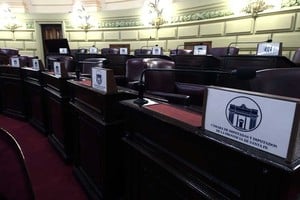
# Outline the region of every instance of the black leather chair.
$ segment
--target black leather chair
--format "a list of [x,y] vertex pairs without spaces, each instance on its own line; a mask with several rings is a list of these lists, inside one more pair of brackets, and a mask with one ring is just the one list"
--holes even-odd
[[135,48],[134,53],[135,56],[146,55],[152,55],[152,49],[136,49]]
[[300,67],[300,48],[298,48],[295,52],[293,56],[292,61],[293,62],[295,63],[297,67]]
[[231,88],[244,90],[264,93],[284,96],[291,97],[300,98],[300,87],[298,87],[298,82],[300,79],[300,68],[267,68],[269,69],[256,70],[256,77],[246,80],[241,80],[230,76],[226,77],[222,77],[221,81],[217,84],[218,86]]
[[193,50],[187,49],[174,49],[170,50],[170,56],[177,55],[192,55],[193,54]]
[[101,51],[101,55],[118,55],[119,53],[119,49],[117,48],[102,48]]
[[85,59],[86,60],[80,62],[81,66],[81,73],[86,74],[91,74],[92,70],[92,67],[101,66],[99,67],[104,67],[106,63],[105,61],[108,59],[105,58],[89,58]]
[[76,63],[72,56],[66,55],[48,55],[46,58],[46,66],[49,71],[53,71],[53,64],[55,61],[64,62],[65,67],[67,72],[74,72],[76,67]]
[[18,143],[12,135],[7,131],[1,128],[0,129],[0,188],[0,199],[7,200],[11,199],[34,200],[35,196],[31,181],[29,172],[28,172],[26,164],[23,153]]
[[10,57],[14,56],[18,56],[19,55],[19,51],[18,49],[6,48],[0,48],[0,64],[5,65],[11,64],[10,63]]
[[249,80],[249,90],[257,92],[260,92],[270,94],[285,96],[289,97],[300,98],[300,89],[299,85],[300,75],[300,68],[272,68],[274,69],[270,69],[258,70],[256,73],[256,77],[252,79]]
[[239,51],[239,48],[237,47],[212,47],[214,48],[209,48],[208,50],[208,54],[214,56],[219,57],[229,55],[238,55]]

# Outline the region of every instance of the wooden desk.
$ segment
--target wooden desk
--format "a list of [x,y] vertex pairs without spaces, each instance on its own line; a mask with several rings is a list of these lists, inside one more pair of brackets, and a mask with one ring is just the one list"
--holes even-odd
[[38,71],[31,68],[26,67],[22,67],[24,68],[21,68],[22,76],[24,80],[24,88],[26,104],[27,113],[27,117],[30,123],[42,132],[42,133],[47,134],[46,119],[47,115],[46,114],[46,109],[43,89],[44,85],[41,75],[41,71]]
[[68,129],[70,124],[69,111],[69,104],[70,96],[69,91],[67,85],[67,80],[73,79],[72,77],[60,78],[56,77],[53,73],[49,72],[43,72],[42,75],[45,84],[44,89],[47,118],[48,136],[49,140],[58,151],[63,158],[66,162],[72,161],[73,157],[73,146],[74,136],[70,130]]
[[26,118],[26,112],[25,108],[26,108],[24,93],[24,86],[20,68],[17,68],[9,66],[0,66],[0,104],[1,112],[8,115],[24,119]]
[[287,58],[283,56],[266,56],[246,55],[239,55],[235,56],[225,56],[221,57],[222,61],[222,69],[226,69],[249,68],[257,70],[269,68],[288,68],[295,67],[295,64]]
[[[178,69],[184,69],[204,71],[205,70],[216,70],[220,69],[221,62],[219,58],[209,55],[175,55],[171,56],[172,59],[175,63],[175,68]],[[183,73],[180,73],[176,74],[176,82],[192,83],[208,85],[211,85],[215,83],[216,78],[216,74],[210,73],[200,73],[187,72]]]
[[69,126],[72,128],[72,132],[75,136],[74,147],[74,170],[75,174],[86,189],[91,199],[120,199],[122,191],[120,186],[121,182],[121,165],[122,161],[121,152],[121,136],[122,134],[121,127],[123,123],[123,117],[118,101],[130,98],[136,98],[132,94],[122,91],[120,88],[117,93],[108,95],[102,93],[90,87],[91,83],[89,79],[81,81],[69,80],[68,84],[71,94],[70,109],[70,113],[71,122]]
[[[300,194],[300,175],[299,164],[292,163],[276,162],[272,161],[262,154],[252,154],[247,151],[243,150],[233,143],[229,143],[222,137],[217,138],[212,136],[210,132],[205,131],[200,128],[169,116],[171,114],[164,114],[142,107],[137,106],[132,100],[121,101],[121,103],[128,119],[125,128],[126,135],[123,139],[125,145],[124,154],[126,180],[124,184],[126,191],[125,199],[135,200],[172,199],[242,199],[246,200],[261,199],[297,199]],[[177,117],[185,117],[178,112]]]

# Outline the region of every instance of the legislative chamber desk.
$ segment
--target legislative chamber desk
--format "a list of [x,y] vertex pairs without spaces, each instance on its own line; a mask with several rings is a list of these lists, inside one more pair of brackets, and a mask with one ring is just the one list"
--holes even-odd
[[232,56],[234,55],[229,55],[227,56],[223,56],[219,58],[223,61],[221,61],[221,65],[223,69],[230,69],[245,68],[249,68],[253,69],[258,70],[269,68],[287,68],[296,67],[295,63],[294,63],[286,57],[284,56],[266,56],[246,55],[240,55]]
[[74,146],[74,171],[76,176],[87,191],[91,199],[119,199],[122,195],[120,184],[122,178],[121,173],[121,163],[122,159],[121,154],[121,128],[124,120],[118,102],[125,99],[134,98],[135,95],[127,92],[119,88],[117,92],[113,94],[105,94],[91,87],[91,81],[87,78],[79,81],[73,80],[67,80],[71,95],[70,106],[70,116],[71,123],[69,124],[75,137]]
[[28,67],[23,67],[19,69],[21,70],[24,83],[25,101],[26,105],[27,117],[29,122],[40,131],[45,134],[47,134],[47,130],[46,119],[47,118],[45,101],[44,94],[44,89],[43,91],[44,83],[42,77],[42,73],[40,70],[36,70]]
[[4,66],[0,66],[0,109],[2,113],[9,115],[13,117],[16,117],[24,119],[26,118],[26,107],[24,91],[24,87],[22,75],[20,68],[19,68],[8,66],[2,65]]
[[126,181],[124,185],[126,192],[125,199],[135,200],[172,199],[192,199],[196,200],[203,199],[268,199],[272,200],[279,199],[299,199],[300,191],[300,172],[298,168],[299,164],[291,164],[279,161],[272,161],[258,152],[254,154],[242,149],[234,142],[229,142],[221,137],[212,137],[212,133],[201,129],[201,113],[191,111],[185,108],[167,104],[150,105],[140,107],[131,100],[125,100],[120,103],[128,119],[125,128],[126,135],[123,139]]
[[63,158],[66,162],[72,161],[73,151],[73,135],[69,128],[70,121],[69,117],[69,104],[70,96],[69,91],[67,85],[67,80],[74,79],[76,76],[61,77],[55,76],[53,72],[44,71],[42,74],[42,78],[44,82],[44,91],[46,108],[47,118],[47,122],[48,136],[49,140],[58,151]]

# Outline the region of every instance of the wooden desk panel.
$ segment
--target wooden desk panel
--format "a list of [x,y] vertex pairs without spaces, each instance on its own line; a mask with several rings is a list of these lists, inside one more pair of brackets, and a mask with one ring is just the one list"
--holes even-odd
[[22,74],[22,76],[24,80],[24,87],[28,117],[29,122],[43,133],[47,135],[46,119],[47,115],[46,112],[46,108],[43,90],[43,86],[44,87],[41,75],[41,71],[37,71],[32,69],[33,68],[21,68]]
[[73,149],[74,135],[73,135],[70,127],[71,125],[71,120],[69,116],[69,105],[70,95],[67,86],[67,80],[73,79],[72,77],[64,78],[59,78],[54,76],[53,73],[47,72],[43,72],[42,75],[44,81],[45,87],[44,86],[46,109],[47,107],[47,116],[48,138],[51,143],[58,151],[65,161],[72,162],[73,158]]
[[24,88],[23,81],[20,68],[16,68],[8,66],[0,66],[0,102],[1,112],[8,115],[24,119],[26,118],[26,107],[24,93]]
[[241,150],[236,146],[228,143],[221,137],[217,140],[209,135],[209,133],[193,126],[186,126],[155,113],[147,111],[147,109],[136,105],[130,100],[120,102],[124,107],[124,111],[130,119],[126,122],[125,131],[128,134],[123,138],[124,144],[126,180],[125,182],[126,194],[127,199],[232,199],[296,199],[300,192],[300,171],[292,166],[288,167],[270,161],[266,158],[260,157]]
[[122,157],[121,144],[122,126],[124,119],[118,103],[121,100],[136,97],[131,94],[125,93],[120,90],[115,94],[106,95],[90,87],[89,80],[81,81],[69,80],[68,85],[71,93],[70,108],[70,117],[72,121],[69,125],[72,129],[72,133],[75,137],[74,144],[74,170],[75,174],[87,191],[91,199],[121,199],[122,195],[121,180],[122,182],[121,165]]

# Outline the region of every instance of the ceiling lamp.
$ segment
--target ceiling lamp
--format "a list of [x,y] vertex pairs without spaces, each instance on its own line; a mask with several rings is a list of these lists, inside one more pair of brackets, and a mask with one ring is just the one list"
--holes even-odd
[[142,12],[142,19],[145,25],[151,25],[158,29],[160,28],[160,26],[168,22],[171,17],[172,0],[146,0],[143,7]]
[[5,28],[13,32],[17,29],[21,27],[21,26],[17,20],[16,16],[11,12],[11,10],[7,4],[3,4],[1,8],[1,20],[2,18],[4,28]]
[[92,18],[88,13],[80,1],[78,1],[74,4],[72,13],[73,19],[73,24],[78,27],[82,29],[86,32],[93,27],[94,27],[94,24]]

